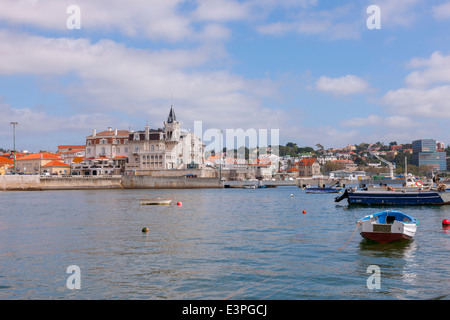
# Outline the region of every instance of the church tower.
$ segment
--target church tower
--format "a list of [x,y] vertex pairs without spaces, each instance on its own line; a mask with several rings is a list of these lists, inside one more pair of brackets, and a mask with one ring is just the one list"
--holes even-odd
[[164,123],[165,140],[168,141],[178,142],[180,139],[180,124],[176,119],[175,111],[174,110],[172,105],[170,111],[168,118]]

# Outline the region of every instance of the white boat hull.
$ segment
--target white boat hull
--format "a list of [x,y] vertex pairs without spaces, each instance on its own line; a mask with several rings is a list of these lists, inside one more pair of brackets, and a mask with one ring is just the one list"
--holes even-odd
[[389,242],[412,239],[415,235],[417,228],[417,224],[405,223],[399,221],[395,221],[391,224],[383,224],[379,223],[374,219],[368,219],[370,220],[363,221],[361,227],[361,235],[365,238],[379,242]]
[[172,199],[140,199],[140,204],[143,205],[170,205],[172,201]]

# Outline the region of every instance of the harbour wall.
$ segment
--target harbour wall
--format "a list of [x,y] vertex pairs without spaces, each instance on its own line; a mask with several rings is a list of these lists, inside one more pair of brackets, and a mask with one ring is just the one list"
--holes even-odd
[[214,188],[218,188],[220,187],[218,178],[199,178],[177,177],[156,177],[140,175],[138,176],[123,176],[121,183],[124,189],[166,189],[170,188],[177,189],[185,189]]
[[[225,181],[220,185],[218,178],[208,177],[166,176],[133,175],[101,176],[50,176],[28,175],[0,175],[0,191],[33,191],[56,190],[73,190],[96,189],[167,189],[171,188],[176,189],[224,188],[241,188],[249,185],[273,187],[284,186],[293,186],[304,187],[308,185],[312,187],[338,185],[342,187],[354,185],[361,183],[374,184],[374,181],[336,180],[299,179],[285,181],[287,180],[267,180],[259,181],[255,180]],[[381,182],[389,184],[396,181],[376,181],[377,184]]]
[[57,190],[72,190],[95,189],[122,189],[121,180],[121,176],[95,177],[73,176],[68,177],[60,176],[44,176],[44,177],[37,175],[2,175],[0,178],[0,191],[34,191]]
[[77,190],[100,189],[150,189],[179,188],[219,188],[219,183],[217,178],[198,178],[176,177],[129,176],[50,176],[28,175],[0,175],[0,191],[34,191],[57,190]]

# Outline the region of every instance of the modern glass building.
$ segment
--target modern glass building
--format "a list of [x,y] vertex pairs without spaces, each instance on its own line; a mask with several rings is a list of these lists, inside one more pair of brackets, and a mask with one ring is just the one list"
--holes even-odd
[[446,153],[437,151],[436,146],[436,140],[432,139],[423,139],[419,140],[412,141],[413,154],[412,159],[412,164],[417,166],[426,165],[432,167],[437,171],[446,171],[447,167],[446,158]]
[[412,145],[413,153],[426,152],[436,152],[436,140],[432,139],[422,139],[420,140],[416,140],[412,142]]

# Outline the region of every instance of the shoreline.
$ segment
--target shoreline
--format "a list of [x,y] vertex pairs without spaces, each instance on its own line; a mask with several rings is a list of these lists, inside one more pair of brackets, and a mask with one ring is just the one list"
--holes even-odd
[[336,185],[343,187],[366,182],[361,180],[345,180],[302,178],[294,180],[253,180],[223,181],[220,184],[218,178],[198,177],[192,178],[184,176],[171,176],[159,177],[143,175],[133,176],[128,175],[102,176],[50,176],[28,175],[2,175],[0,178],[0,191],[39,191],[72,190],[98,190],[121,189],[179,189],[242,188],[250,185],[271,187],[275,188],[284,186],[303,187],[310,186],[315,187],[321,184],[325,186]]

